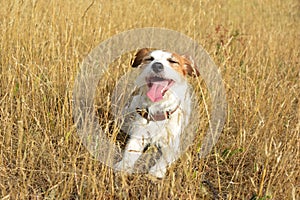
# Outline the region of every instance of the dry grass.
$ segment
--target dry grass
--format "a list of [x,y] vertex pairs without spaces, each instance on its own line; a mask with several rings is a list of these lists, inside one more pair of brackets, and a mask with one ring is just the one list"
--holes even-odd
[[[297,0],[280,1],[276,0],[231,1],[160,1],[105,1],[101,2],[81,1],[2,1],[0,11],[0,181],[0,199],[192,199],[237,199],[299,199],[299,133],[300,129],[299,82],[299,54],[300,6]],[[219,67],[223,77],[227,93],[228,107],[227,121],[220,139],[213,152],[203,160],[196,159],[197,144],[184,156],[170,168],[168,176],[160,181],[141,175],[127,177],[115,175],[112,170],[95,160],[79,142],[72,118],[71,99],[74,80],[79,69],[79,64],[88,53],[100,42],[119,32],[134,28],[148,26],[164,27],[179,31],[193,38],[205,47]]]

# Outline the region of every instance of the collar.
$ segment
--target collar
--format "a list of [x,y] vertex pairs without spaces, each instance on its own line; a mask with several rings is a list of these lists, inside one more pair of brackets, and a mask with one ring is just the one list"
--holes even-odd
[[175,109],[171,110],[165,111],[164,112],[153,115],[150,115],[149,113],[149,109],[147,108],[136,108],[136,112],[141,116],[147,120],[148,122],[151,121],[162,121],[168,119],[170,119],[171,115],[176,112],[179,107],[179,104],[178,104]]

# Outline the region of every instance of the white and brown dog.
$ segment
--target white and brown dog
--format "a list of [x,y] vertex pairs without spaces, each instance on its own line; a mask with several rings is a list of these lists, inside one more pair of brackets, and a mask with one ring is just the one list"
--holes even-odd
[[119,171],[125,171],[129,173],[133,172],[135,163],[143,153],[146,147],[150,145],[154,145],[160,149],[161,155],[158,161],[150,168],[149,173],[154,176],[160,178],[164,177],[168,165],[177,159],[180,154],[180,137],[189,121],[191,110],[191,99],[189,90],[189,86],[186,75],[194,76],[198,76],[199,72],[191,60],[184,56],[160,50],[150,50],[145,48],[138,51],[132,66],[134,68],[140,68],[141,72],[137,78],[136,83],[141,86],[138,93],[132,99],[125,108],[125,112],[134,113],[134,117],[130,123],[128,131],[130,138],[125,148],[122,160],[115,164],[114,168]]

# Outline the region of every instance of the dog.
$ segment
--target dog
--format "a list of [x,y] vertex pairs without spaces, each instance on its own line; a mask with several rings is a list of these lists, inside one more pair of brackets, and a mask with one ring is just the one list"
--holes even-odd
[[191,100],[187,76],[199,77],[199,72],[191,59],[186,56],[162,50],[151,50],[147,48],[143,48],[138,51],[131,67],[140,69],[141,73],[137,77],[136,82],[140,87],[138,92],[131,99],[124,108],[124,113],[134,113],[134,117],[130,120],[128,131],[129,139],[125,147],[122,159],[113,166],[117,171],[125,171],[129,173],[133,173],[136,162],[150,145],[156,146],[159,150],[161,155],[153,166],[149,170],[149,174],[158,178],[163,178],[166,173],[168,165],[177,159],[180,154],[180,137],[188,123],[191,113]]

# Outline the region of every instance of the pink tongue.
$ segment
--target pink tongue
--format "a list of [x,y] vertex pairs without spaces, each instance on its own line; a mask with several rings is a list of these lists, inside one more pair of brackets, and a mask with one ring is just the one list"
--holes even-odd
[[164,93],[163,89],[167,87],[169,82],[167,81],[154,81],[156,82],[152,82],[152,86],[149,89],[147,93],[147,95],[150,99],[153,102],[157,102],[163,99],[163,91]]

